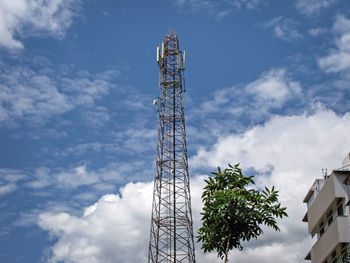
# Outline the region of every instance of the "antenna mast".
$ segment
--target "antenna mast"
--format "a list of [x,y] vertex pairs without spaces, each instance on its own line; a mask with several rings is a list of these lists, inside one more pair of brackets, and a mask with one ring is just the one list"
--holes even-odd
[[185,51],[180,51],[177,35],[172,27],[165,37],[161,45],[157,49],[157,61],[160,68],[160,88],[161,94],[156,104],[159,115],[158,137],[156,161],[156,172],[154,180],[154,186],[151,227],[149,246],[148,263],[179,263],[195,263],[193,228],[188,167],[183,98],[183,94],[185,90],[185,85],[183,75],[185,67]]

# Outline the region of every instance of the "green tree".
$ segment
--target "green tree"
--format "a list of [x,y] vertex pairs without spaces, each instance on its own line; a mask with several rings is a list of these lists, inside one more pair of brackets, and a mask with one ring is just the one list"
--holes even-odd
[[207,178],[202,198],[204,205],[202,214],[202,225],[198,232],[197,240],[202,243],[202,248],[205,253],[216,250],[218,256],[226,263],[228,258],[228,252],[234,248],[243,250],[242,241],[248,241],[252,238],[256,238],[263,233],[261,226],[266,225],[279,231],[276,220],[279,217],[287,216],[286,208],[281,206],[278,200],[278,192],[272,186],[271,190],[266,187],[261,191],[256,190],[248,186],[254,184],[253,176],[244,176],[238,164],[231,166],[229,163],[229,167],[222,172],[219,166],[217,172],[211,172],[215,176]]

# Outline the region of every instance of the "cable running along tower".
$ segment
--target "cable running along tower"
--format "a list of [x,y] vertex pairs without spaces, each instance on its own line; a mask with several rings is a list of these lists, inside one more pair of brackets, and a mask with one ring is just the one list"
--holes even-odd
[[189,180],[185,126],[183,99],[183,95],[185,88],[183,75],[185,67],[185,51],[180,51],[177,36],[172,27],[165,37],[161,45],[157,49],[157,61],[160,68],[160,88],[161,94],[155,102],[159,116],[158,139],[156,161],[156,172],[154,180],[154,188],[152,210],[152,215],[149,248],[148,263],[195,263],[192,215]]

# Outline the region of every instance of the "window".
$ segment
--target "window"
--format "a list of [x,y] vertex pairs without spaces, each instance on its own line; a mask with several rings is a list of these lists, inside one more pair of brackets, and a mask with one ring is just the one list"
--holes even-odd
[[314,191],[313,190],[312,194],[309,199],[307,203],[307,208],[311,208],[310,207],[314,200],[315,195],[316,195]]
[[342,243],[342,246],[341,244],[342,251],[346,249],[347,248],[347,244],[349,243]]
[[327,216],[327,220],[329,227],[333,221],[333,210],[332,209],[328,212]]
[[331,258],[332,261],[330,262],[335,263],[337,260],[336,255],[336,251],[335,249],[332,253]]
[[339,199],[337,206],[337,210],[338,216],[344,216],[344,215],[343,200],[341,199]]
[[341,250],[341,254],[345,253],[348,248],[348,243],[342,243]]
[[322,227],[320,231],[320,238],[324,233],[324,227]]
[[320,237],[323,235],[324,231],[324,222],[322,221],[319,226],[320,228]]

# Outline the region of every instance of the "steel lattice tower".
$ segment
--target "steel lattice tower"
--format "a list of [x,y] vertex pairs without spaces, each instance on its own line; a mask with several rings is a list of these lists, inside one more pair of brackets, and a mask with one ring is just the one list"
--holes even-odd
[[183,98],[183,94],[185,90],[183,74],[185,67],[185,52],[179,50],[178,38],[173,29],[170,29],[163,41],[161,46],[157,47],[157,59],[160,70],[160,85],[161,94],[155,102],[159,116],[158,139],[156,161],[156,172],[154,180],[154,191],[152,209],[152,215],[149,248],[148,263],[175,263],[179,262],[186,263],[195,263],[194,243],[189,178],[184,113]]

